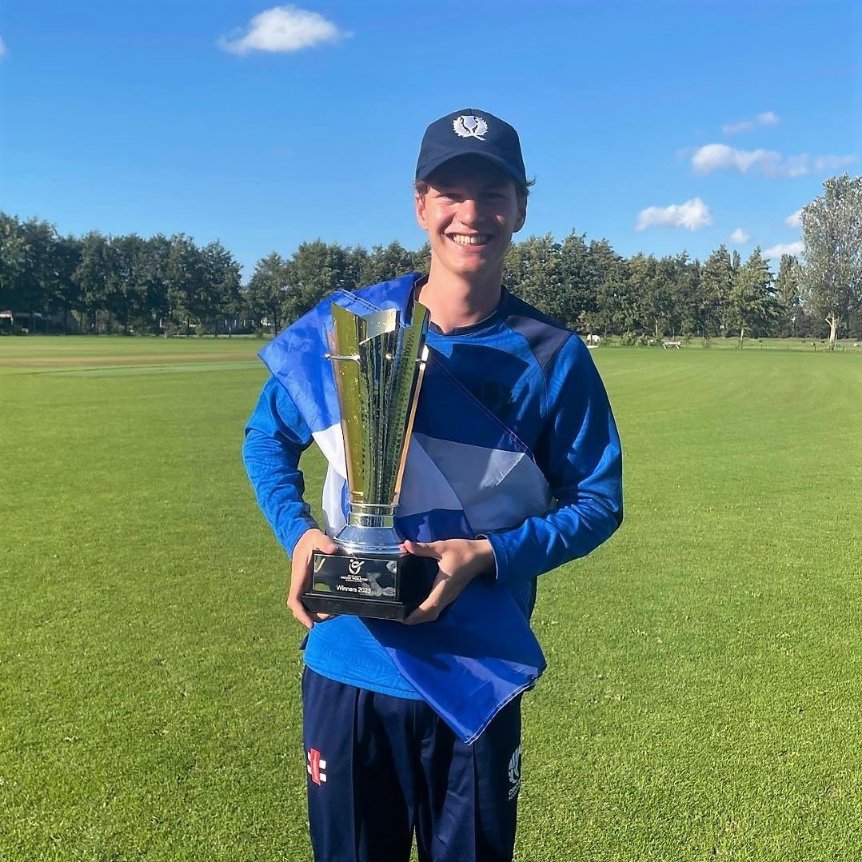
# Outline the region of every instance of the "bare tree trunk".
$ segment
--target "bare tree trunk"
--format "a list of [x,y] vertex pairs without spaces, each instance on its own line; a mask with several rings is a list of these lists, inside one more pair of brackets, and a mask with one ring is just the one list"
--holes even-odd
[[834,351],[836,344],[838,327],[840,320],[836,314],[831,313],[826,317],[826,321],[830,326],[830,332],[828,344],[828,350]]
[[738,346],[741,350],[744,344],[744,340],[745,326],[741,326],[738,341]]

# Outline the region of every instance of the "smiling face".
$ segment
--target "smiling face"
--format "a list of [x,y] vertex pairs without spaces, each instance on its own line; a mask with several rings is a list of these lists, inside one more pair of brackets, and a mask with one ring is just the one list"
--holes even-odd
[[419,224],[428,234],[431,251],[431,278],[457,277],[477,286],[486,284],[498,287],[502,278],[503,262],[513,234],[523,226],[526,212],[526,198],[519,195],[514,182],[508,175],[485,158],[465,155],[445,163],[432,174],[427,183],[427,190],[416,194],[416,213]]

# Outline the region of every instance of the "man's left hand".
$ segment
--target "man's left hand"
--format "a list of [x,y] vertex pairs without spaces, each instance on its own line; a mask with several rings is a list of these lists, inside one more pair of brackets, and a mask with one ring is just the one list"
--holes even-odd
[[472,580],[480,574],[494,572],[494,556],[490,542],[486,539],[449,539],[425,543],[409,541],[403,543],[404,550],[416,556],[436,559],[438,566],[438,571],[428,596],[403,622],[409,625],[435,621],[445,608],[455,600]]

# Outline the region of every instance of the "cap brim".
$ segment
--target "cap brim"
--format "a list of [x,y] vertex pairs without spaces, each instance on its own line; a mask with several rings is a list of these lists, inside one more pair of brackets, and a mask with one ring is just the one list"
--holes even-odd
[[505,160],[493,154],[476,150],[474,151],[467,151],[455,154],[447,154],[424,165],[421,175],[417,172],[416,180],[427,182],[435,171],[448,162],[467,157],[478,157],[487,160],[499,168],[517,184],[525,183],[525,179],[513,173]]

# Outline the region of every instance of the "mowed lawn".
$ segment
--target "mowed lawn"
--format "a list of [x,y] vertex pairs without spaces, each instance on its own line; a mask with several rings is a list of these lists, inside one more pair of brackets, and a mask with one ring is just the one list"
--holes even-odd
[[[593,352],[610,392],[625,446],[626,520],[618,535],[593,555],[542,578],[535,623],[551,666],[537,688],[525,698],[524,767],[518,859],[614,862],[698,860],[862,860],[862,354],[784,350],[772,343],[769,350],[599,349]],[[242,429],[265,376],[252,339],[0,338],[0,860],[309,860],[304,807],[305,760],[301,744],[298,700],[300,628],[283,608],[288,563],[256,508],[239,459]],[[308,455],[309,495],[316,497],[322,472],[319,456]]]

